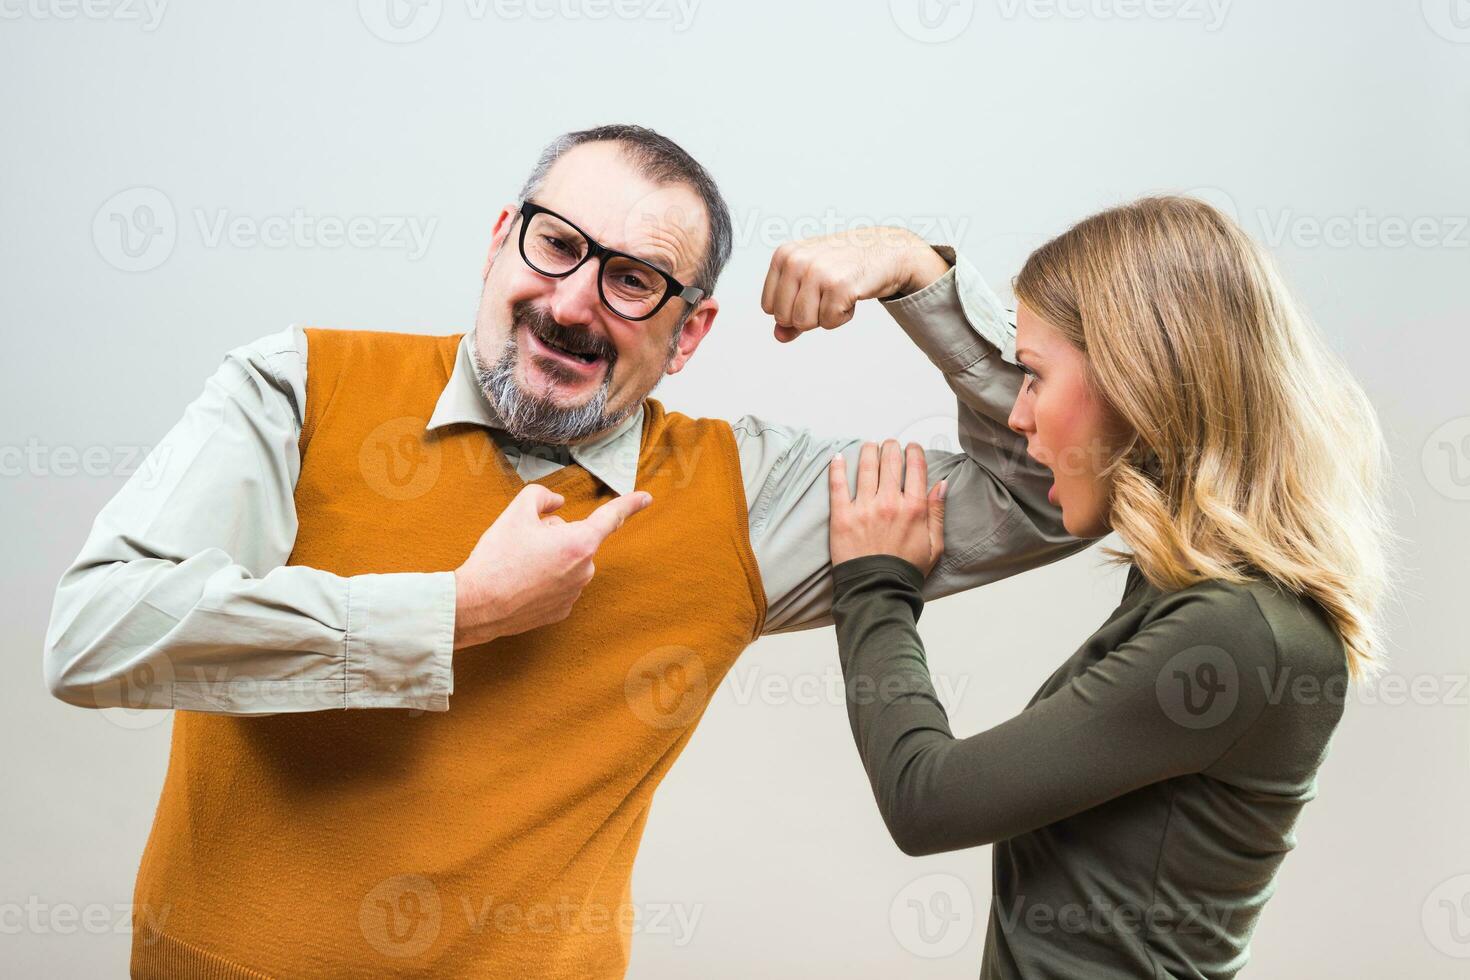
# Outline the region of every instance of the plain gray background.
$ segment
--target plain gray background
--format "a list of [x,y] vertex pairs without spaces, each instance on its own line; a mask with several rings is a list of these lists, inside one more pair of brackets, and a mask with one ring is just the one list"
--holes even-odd
[[[561,131],[609,121],[641,121],[679,140],[720,179],[736,219],[737,250],[719,290],[724,309],[690,367],[656,391],[665,404],[696,416],[756,413],[833,434],[952,439],[953,400],[939,376],[878,308],[842,329],[779,346],[757,304],[770,252],[782,239],[894,221],[962,248],[1002,293],[1029,249],[1090,211],[1151,191],[1193,191],[1226,208],[1271,248],[1319,323],[1377,402],[1397,463],[1393,505],[1404,554],[1389,626],[1393,671],[1375,690],[1354,693],[1255,940],[1249,977],[1463,977],[1470,966],[1470,843],[1467,839],[1466,547],[1470,522],[1470,400],[1466,394],[1466,287],[1470,264],[1470,4],[1463,0],[1377,4],[1290,0],[876,0],[823,6],[728,0],[451,0],[225,4],[0,0],[0,269],[6,369],[0,400],[1,617],[7,625],[0,844],[0,972],[15,976],[124,976],[126,909],[166,763],[170,719],[84,711],[48,697],[40,659],[53,588],[100,508],[198,392],[227,349],[292,323],[447,333],[471,326],[490,226],[546,140]],[[888,841],[849,738],[830,629],[758,642],[723,684],[693,741],[656,798],[633,885],[641,913],[631,976],[967,977],[976,974],[989,894],[989,848],[910,860]],[[958,733],[977,732],[1011,715],[1117,602],[1122,580],[1092,553],[929,607],[921,627]]]

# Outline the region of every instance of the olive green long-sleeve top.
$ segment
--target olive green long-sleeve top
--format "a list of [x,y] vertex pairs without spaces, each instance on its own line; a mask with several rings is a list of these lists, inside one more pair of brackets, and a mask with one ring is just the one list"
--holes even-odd
[[923,605],[921,571],[896,556],[874,554],[834,566],[834,615],[853,733],[885,822],[899,847],[913,856],[994,843],[991,909],[981,976],[987,978],[1231,977],[1248,959],[1250,938],[1285,854],[1295,845],[1294,826],[1301,808],[1316,795],[1316,775],[1343,709],[1347,678],[1342,643],[1318,607],[1264,581],[1241,586],[1212,581],[1174,592],[1159,591],[1132,566],[1121,603],[1100,628],[1050,676],[1021,713],[979,734],[956,739],[935,695],[916,624]]

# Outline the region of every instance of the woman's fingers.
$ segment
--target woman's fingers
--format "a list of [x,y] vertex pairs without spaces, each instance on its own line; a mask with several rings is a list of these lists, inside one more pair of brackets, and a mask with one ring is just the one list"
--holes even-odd
[[898,442],[892,438],[884,441],[881,452],[882,456],[879,493],[895,497],[901,496],[903,475],[903,455]]
[[917,443],[910,443],[906,450],[895,440],[889,439],[880,444],[866,441],[861,448],[858,468],[857,495],[859,499],[881,495],[901,496],[908,495],[921,499],[927,494],[927,462],[922,450]]
[[942,480],[927,492],[927,462],[921,447],[914,442],[905,447],[890,439],[881,444],[866,442],[860,445],[856,496],[850,495],[846,459],[840,452],[829,459],[829,490],[831,502],[831,551],[834,564],[858,556],[872,554],[893,554],[906,559],[929,574],[943,552],[944,497],[948,483]]
[[944,526],[945,498],[947,494],[947,480],[940,480],[928,495],[928,526],[932,559],[937,562],[944,550]]
[[918,499],[923,497],[928,493],[927,470],[927,461],[922,447],[917,442],[910,442],[906,448],[906,468],[904,480],[904,495]]
[[848,485],[846,459],[841,453],[836,453],[829,464],[829,488],[831,500],[831,509],[834,514],[851,505],[852,499]]
[[867,442],[862,445],[859,459],[857,489],[857,495],[859,499],[875,496],[879,487],[879,455],[877,443]]

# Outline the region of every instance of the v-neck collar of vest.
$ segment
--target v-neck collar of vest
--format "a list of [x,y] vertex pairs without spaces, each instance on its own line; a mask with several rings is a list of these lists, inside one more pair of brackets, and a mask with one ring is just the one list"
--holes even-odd
[[[565,466],[533,481],[551,488],[575,478],[584,471],[618,494],[630,493],[636,488],[637,468],[642,448],[646,414],[642,403],[615,431],[592,443],[570,446],[569,451],[576,466]],[[480,389],[471,357],[472,330],[460,335],[452,365],[445,357],[444,367],[449,376],[426,427],[428,431],[454,424],[471,424],[490,430],[504,431],[499,415]],[[497,461],[513,484],[518,486],[525,483],[493,437],[487,432]]]

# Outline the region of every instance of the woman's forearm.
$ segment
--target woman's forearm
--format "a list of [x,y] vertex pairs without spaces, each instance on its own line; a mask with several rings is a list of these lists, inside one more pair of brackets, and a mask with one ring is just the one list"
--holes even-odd
[[834,569],[834,615],[851,727],[881,813],[894,841],[907,854],[927,854],[948,848],[935,831],[947,821],[933,819],[949,804],[948,793],[934,782],[941,758],[954,741],[946,714],[935,694],[915,623],[922,610],[922,574],[911,563],[890,555],[873,555],[840,563]]

